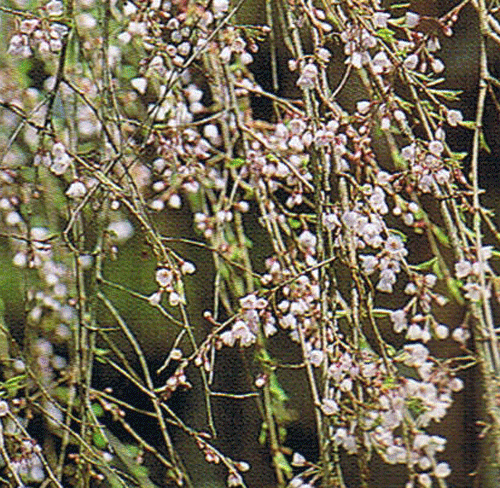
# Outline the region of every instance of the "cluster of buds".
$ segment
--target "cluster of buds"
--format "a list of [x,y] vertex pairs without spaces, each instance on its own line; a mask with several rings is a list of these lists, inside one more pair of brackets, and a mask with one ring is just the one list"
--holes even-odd
[[185,372],[185,363],[184,365],[179,366],[173,375],[168,378],[164,386],[156,390],[161,396],[164,400],[168,400],[173,394],[177,389],[181,388],[188,389],[192,388],[192,386],[187,379]]
[[52,19],[60,17],[63,13],[63,5],[61,1],[56,0],[52,0],[41,8],[41,17],[26,18],[20,22],[16,33],[11,37],[9,45],[8,52],[13,55],[25,58],[31,57],[35,51],[43,55],[60,52],[62,48],[64,37],[68,34],[69,30],[67,26],[59,22],[56,22]]

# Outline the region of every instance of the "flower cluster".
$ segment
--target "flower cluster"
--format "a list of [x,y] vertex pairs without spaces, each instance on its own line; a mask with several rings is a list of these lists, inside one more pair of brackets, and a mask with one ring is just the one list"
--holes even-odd
[[[450,35],[462,5],[440,19],[415,14],[401,6],[385,13],[379,2],[340,2],[321,10],[308,2],[283,2],[268,18],[279,17],[282,32],[270,44],[283,41],[284,62],[273,60],[271,68],[289,69],[287,81],[271,94],[257,84],[251,70],[261,40],[271,32],[269,26],[240,24],[230,0],[108,2],[105,23],[98,2],[86,0],[75,6],[75,22],[66,22],[63,2],[49,0],[35,14],[13,12],[19,19],[7,53],[25,58],[38,55],[49,76],[35,87],[17,88],[0,69],[1,118],[10,136],[0,135],[5,150],[0,171],[0,213],[2,230],[10,241],[13,265],[31,274],[26,290],[26,348],[12,360],[14,373],[35,372],[28,385],[44,398],[38,404],[50,427],[65,424],[67,432],[79,428],[76,438],[89,439],[87,421],[69,422],[95,401],[179,483],[188,477],[165,426],[178,428],[194,441],[207,462],[227,467],[227,486],[245,486],[246,463],[234,461],[211,443],[211,436],[188,426],[168,405],[176,391],[202,384],[209,429],[216,434],[210,402],[218,394],[236,401],[261,394],[262,444],[269,443],[279,487],[333,486],[332,451],[339,448],[359,458],[360,469],[367,472],[372,451],[389,465],[406,465],[409,488],[442,483],[452,470],[442,457],[447,440],[433,431],[446,415],[463,384],[457,373],[468,358],[441,358],[430,350],[429,341],[453,338],[464,350],[470,336],[469,315],[496,333],[488,306],[496,280],[493,248],[482,244],[477,222],[490,217],[477,207],[478,191],[460,172],[460,156],[450,149],[446,133],[468,124],[459,110],[448,105],[455,95],[437,86],[445,67],[439,56],[441,37]],[[279,382],[282,367],[306,377],[321,443],[319,459],[310,463],[296,452],[290,467],[286,458],[286,394]],[[165,320],[170,350],[161,372],[176,361],[163,386],[156,388],[134,326],[120,300],[110,290],[119,290],[129,301],[140,301],[155,320]],[[156,265],[145,280],[156,284],[152,294],[120,281],[118,246],[133,237]],[[239,348],[243,358],[254,354],[249,370],[249,393],[214,392],[222,348]],[[107,363],[152,403],[145,410],[94,387],[91,363],[95,358]],[[44,480],[42,455],[26,446],[13,454],[11,474],[35,483]],[[152,446],[125,418],[128,408],[156,418],[166,445]],[[213,257],[214,282],[187,283],[186,275],[212,267],[183,259],[176,246],[188,253],[191,247]],[[435,311],[455,300],[467,303],[473,310],[452,332]],[[107,458],[100,450],[117,443],[108,439],[97,408],[90,413],[95,430],[87,458]],[[180,236],[174,219],[188,216],[193,225],[192,236]],[[204,330],[194,312],[214,295]],[[264,121],[256,118],[253,108],[263,100],[273,108]],[[138,361],[130,361],[115,338],[121,333]],[[62,50],[70,29],[74,29],[75,49]],[[101,305],[119,326],[106,328]],[[79,382],[81,410],[75,408],[74,380]],[[343,88],[355,81],[359,85],[347,101]],[[191,284],[200,304],[187,303]],[[289,348],[297,352],[293,362],[283,360]],[[340,41],[344,51],[332,49],[332,38]],[[202,381],[191,381],[194,364]],[[396,333],[399,351],[389,343]],[[79,455],[60,454],[79,463]]]
[[35,51],[42,55],[55,54],[61,51],[63,44],[64,37],[68,34],[69,30],[65,24],[52,20],[59,17],[63,14],[63,3],[58,0],[50,0],[45,6],[41,8],[42,17],[28,17],[20,22],[17,31],[11,38],[9,44],[8,52],[13,55],[25,58],[31,57]]

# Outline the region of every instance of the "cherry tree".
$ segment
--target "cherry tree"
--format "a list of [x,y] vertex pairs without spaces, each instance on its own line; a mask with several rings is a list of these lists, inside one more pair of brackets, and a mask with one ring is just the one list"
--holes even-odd
[[[213,405],[218,401],[253,405],[262,429],[254,434],[268,453],[273,486],[289,488],[375,486],[370,472],[375,461],[404,474],[396,486],[444,488],[453,471],[447,459],[447,433],[435,431],[464,387],[463,371],[475,369],[485,403],[478,440],[484,447],[475,475],[475,486],[497,486],[500,451],[498,312],[498,232],[493,214],[484,206],[478,177],[482,154],[488,149],[482,125],[487,102],[499,107],[495,93],[500,83],[490,72],[489,54],[500,42],[496,2],[459,0],[439,18],[416,13],[407,5],[374,0],[261,2],[218,0],[36,1],[10,0],[0,7],[2,61],[0,65],[0,212],[3,264],[18,291],[23,310],[10,310],[6,299],[1,326],[0,452],[5,486],[195,486],[198,467],[179,442],[193,446],[208,463],[225,467],[220,486],[246,486],[256,466],[224,449],[224,438],[242,434],[222,426]],[[459,108],[459,94],[447,88],[441,42],[453,39],[456,23],[466,14],[479,26],[479,74],[474,118],[467,120]],[[314,425],[318,456],[308,459],[304,449],[291,448],[286,430],[295,411],[292,377],[302,385]],[[158,368],[149,357],[144,332],[151,320],[161,324],[158,334],[169,337]],[[220,365],[232,356],[246,376],[243,389],[219,382]],[[183,415],[171,406],[178,395],[194,395],[203,420]],[[96,372],[103,363],[128,387],[125,396],[105,385]],[[459,129],[467,131],[472,142],[467,153],[458,151],[448,135]],[[268,87],[253,62],[267,56]],[[447,306],[462,310],[461,321],[445,322]],[[154,439],[141,429],[137,417],[156,426]],[[132,309],[141,311],[143,325],[134,320]]]

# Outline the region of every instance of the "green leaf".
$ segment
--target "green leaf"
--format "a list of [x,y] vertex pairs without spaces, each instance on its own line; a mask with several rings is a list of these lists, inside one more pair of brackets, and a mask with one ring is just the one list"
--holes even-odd
[[267,440],[268,431],[268,427],[266,422],[263,422],[261,426],[261,429],[258,440],[260,445],[265,445]]
[[228,162],[227,165],[229,167],[234,168],[238,168],[242,167],[245,163],[245,160],[242,158],[234,158]]
[[437,260],[437,257],[433,257],[427,261],[424,262],[417,265],[411,265],[412,269],[421,270],[421,271],[425,270],[429,270],[433,268],[434,265]]
[[451,277],[449,277],[446,281],[447,287],[451,295],[456,301],[458,304],[462,305],[465,303],[460,288],[460,282],[457,280]]
[[288,477],[286,478],[291,478],[293,475],[293,471],[290,465],[282,452],[278,452],[274,455],[273,459],[274,465]]
[[106,449],[108,445],[106,438],[104,437],[99,429],[95,428],[92,435],[92,439],[94,446],[95,446],[100,449]]
[[137,76],[137,70],[134,66],[128,65],[123,65],[121,71],[121,75],[125,80],[129,80]]
[[374,310],[373,310],[372,314],[374,318],[385,318],[389,316],[392,312],[392,310],[382,309],[376,309]]
[[301,228],[302,225],[300,221],[296,219],[292,218],[289,218],[288,221],[289,224],[292,229],[297,229]]
[[479,135],[480,141],[480,149],[482,149],[489,154],[491,154],[491,149],[487,143],[484,134],[485,133],[481,130]]
[[433,223],[431,228],[433,233],[440,243],[449,247],[449,239],[448,237],[440,227],[434,224]]
[[432,266],[432,270],[438,279],[443,279],[444,276],[442,271],[438,260],[436,259],[433,264]]
[[376,33],[376,35],[386,42],[391,43],[394,41],[394,36],[395,32],[393,30],[386,28],[382,28],[384,29],[379,29]]
[[21,374],[10,378],[1,384],[2,388],[6,390],[9,397],[15,397],[19,389],[21,389],[25,387],[26,378],[26,374]]
[[285,402],[289,400],[288,396],[281,386],[275,374],[271,374],[269,380],[270,391],[274,398],[281,402]]
[[391,5],[390,6],[389,8],[392,10],[393,9],[406,9],[412,6],[410,2],[406,2],[404,3],[399,3]]
[[[429,92],[430,92],[439,97],[447,101],[457,101],[459,98],[461,92],[460,91],[452,90],[436,89],[428,88]],[[444,79],[441,79],[440,82],[444,81]]]
[[462,161],[468,156],[468,152],[450,152],[451,159],[454,161]]
[[104,411],[102,407],[99,403],[93,403],[91,407],[96,417],[100,417],[104,415]]
[[463,121],[458,124],[461,126],[475,131],[476,125],[475,121]]

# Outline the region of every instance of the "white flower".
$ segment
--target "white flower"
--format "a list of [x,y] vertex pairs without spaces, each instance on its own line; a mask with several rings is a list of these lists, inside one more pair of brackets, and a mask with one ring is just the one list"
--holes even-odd
[[305,229],[301,234],[298,239],[298,245],[302,251],[308,254],[314,255],[317,242],[316,236],[309,231]]
[[12,261],[14,266],[19,267],[24,267],[27,265],[28,259],[27,261],[27,256],[25,252],[17,252]]
[[226,12],[228,11],[229,7],[229,0],[213,0],[212,3],[212,8],[214,15],[215,18],[219,18],[223,17]]
[[383,51],[379,51],[373,58],[372,63],[373,67],[373,71],[377,76],[385,72],[390,70],[392,68],[392,64],[387,54]]
[[133,88],[137,90],[140,94],[144,95],[146,92],[148,82],[146,78],[144,77],[139,77],[137,78],[133,78],[130,82]]
[[470,332],[466,329],[462,327],[459,327],[455,328],[452,334],[452,338],[456,341],[464,345],[470,337]]
[[415,144],[411,144],[411,145],[406,146],[401,149],[401,156],[405,159],[410,162],[415,162],[416,152],[416,148]]
[[339,385],[339,389],[343,392],[348,392],[352,391],[352,385],[353,387],[352,379],[349,377],[345,378],[344,378]]
[[418,340],[422,339],[422,336],[423,332],[421,328],[421,327],[416,324],[411,324],[408,329],[406,337],[410,340]]
[[430,274],[425,275],[424,280],[424,284],[429,288],[433,288],[437,281],[437,276],[433,274],[429,273]]
[[380,274],[380,279],[378,283],[376,288],[380,291],[388,293],[392,293],[393,289],[393,285],[396,281],[396,275],[393,270],[389,269],[383,269]]
[[370,110],[371,106],[371,102],[367,100],[358,101],[356,107],[358,112],[362,115],[366,115]]
[[169,199],[168,201],[168,205],[172,208],[174,209],[178,209],[181,208],[182,204],[182,201],[179,195],[177,194],[172,194]]
[[59,0],[51,0],[45,7],[46,11],[47,11],[49,16],[54,17],[62,15],[64,10],[63,9],[63,3]]
[[174,307],[178,305],[181,301],[181,296],[176,292],[172,291],[169,295],[169,304]]
[[404,67],[409,70],[415,70],[418,65],[419,59],[418,55],[414,54],[411,54],[411,55],[407,57],[403,63]]
[[367,223],[360,229],[360,233],[362,237],[366,244],[374,248],[380,247],[383,241],[380,235],[381,230],[380,226],[374,223]]
[[368,275],[372,274],[376,269],[376,268],[379,263],[379,262],[377,257],[372,255],[360,255],[359,257],[362,262],[361,266],[362,266],[363,271]]
[[422,473],[418,475],[418,479],[420,486],[422,486],[424,488],[431,488],[432,484],[432,481],[430,476],[426,473]]
[[8,414],[9,410],[9,407],[7,402],[2,400],[1,402],[0,400],[0,417],[2,417]]
[[225,46],[221,51],[219,57],[223,64],[228,64],[230,61],[232,54],[232,50],[230,46]]
[[196,267],[195,266],[192,262],[186,261],[184,262],[183,262],[181,266],[181,270],[182,274],[192,274],[196,271]]
[[297,82],[297,86],[304,89],[309,88],[313,88],[318,74],[318,70],[315,64],[311,63],[307,63],[302,70],[301,74]]
[[406,117],[405,113],[401,110],[400,111],[399,109],[394,111],[393,115],[396,121],[403,123],[406,121]]
[[399,260],[403,259],[408,253],[407,249],[406,249],[402,240],[398,235],[394,234],[390,234],[385,244],[386,251],[390,254],[391,258]]
[[302,141],[302,138],[297,135],[293,135],[295,136],[291,137],[288,143],[289,148],[296,152],[302,152],[304,149],[304,145]]
[[383,12],[374,12],[372,20],[373,24],[376,29],[382,29],[387,27],[387,23],[390,18],[390,14]]
[[448,337],[449,333],[449,329],[445,325],[441,324],[435,328],[435,333],[437,338],[440,339],[445,339]]
[[247,347],[251,345],[256,341],[256,337],[248,327],[242,320],[238,320],[233,326],[231,331],[234,341],[239,339],[241,347]]
[[126,16],[130,16],[134,14],[137,10],[137,7],[131,2],[129,1],[124,5],[123,10],[123,14]]
[[140,37],[144,37],[148,34],[147,26],[146,22],[143,22],[131,21],[128,26],[127,31],[128,31],[130,35],[136,35]]
[[291,465],[297,467],[301,467],[305,466],[306,462],[306,460],[304,456],[297,452],[296,451],[293,455],[292,462],[291,460]]
[[405,463],[407,458],[407,452],[405,448],[400,446],[390,445],[385,452],[385,458],[388,463],[392,464],[401,463]]
[[348,433],[347,429],[340,427],[336,432],[333,438],[334,442],[338,445],[340,445],[350,454],[355,454],[357,451],[357,447],[356,440],[354,436]]
[[437,478],[443,478],[448,477],[451,472],[451,470],[449,466],[446,462],[441,462],[435,467],[434,474]]
[[454,378],[451,379],[448,385],[452,392],[458,392],[462,390],[464,386],[464,385],[463,381],[459,378],[454,377]]
[[17,212],[13,211],[11,211],[7,213],[6,218],[6,223],[9,225],[13,225],[11,226],[17,225],[23,222],[21,215]]
[[50,170],[55,174],[59,176],[65,173],[69,167],[71,163],[71,159],[67,153],[65,148],[62,143],[55,143],[52,148],[52,161],[50,166]]
[[409,355],[404,361],[407,366],[414,367],[419,367],[425,363],[428,357],[429,353],[428,349],[422,344],[418,343],[404,346],[404,351]]
[[438,58],[434,58],[431,63],[431,67],[434,72],[434,73],[439,74],[443,72],[445,68],[445,66],[443,62],[439,59]]
[[322,407],[321,405],[324,414],[328,416],[336,413],[339,411],[339,407],[337,403],[332,399],[326,398],[324,398],[322,402]]
[[491,296],[490,290],[486,288],[482,288],[478,283],[468,283],[463,286],[463,288],[466,292],[464,297],[472,301],[479,301],[483,299],[487,300]]
[[416,13],[412,12],[406,12],[406,23],[407,27],[411,29],[417,26],[420,20],[420,16]]
[[240,305],[244,310],[263,309],[267,306],[267,301],[263,298],[257,298],[254,294],[250,294],[240,299]]
[[318,57],[322,62],[327,63],[329,62],[331,56],[331,52],[328,49],[324,48],[320,48],[316,53]]
[[372,194],[369,199],[370,203],[374,210],[378,211],[379,213],[383,215],[387,214],[389,210],[387,205],[385,201],[385,192],[380,186],[376,186],[374,189]]
[[164,288],[171,285],[173,280],[173,276],[172,271],[166,268],[161,268],[156,271],[155,279],[160,287]]
[[323,361],[324,356],[322,351],[317,349],[313,349],[310,353],[309,355],[309,359],[312,365],[316,367],[319,367]]
[[86,195],[87,189],[84,183],[80,181],[74,181],[69,187],[66,191],[65,193],[68,198],[75,199],[79,199]]
[[116,221],[109,224],[108,228],[108,232],[110,232],[111,236],[114,241],[123,242],[131,238],[134,232],[133,225],[127,220]]
[[402,332],[403,330],[407,328],[407,323],[406,314],[404,310],[396,310],[391,313],[390,317],[393,323],[393,327],[395,332],[398,333]]
[[453,127],[456,126],[463,121],[463,117],[462,113],[458,110],[451,109],[453,110],[448,110],[446,114],[448,124]]
[[438,157],[440,156],[444,149],[444,146],[442,142],[438,140],[434,140],[429,143],[429,152],[434,155]]
[[266,337],[270,337],[278,332],[278,330],[274,324],[274,322],[272,321],[266,321],[263,326],[264,334]]
[[227,481],[227,486],[230,487],[234,487],[243,486],[243,480],[240,474],[235,471],[231,471],[228,476]]
[[31,56],[32,52],[29,46],[29,39],[27,35],[22,35],[16,34],[10,39],[8,51],[7,52],[15,56],[19,56],[23,58],[27,58]]
[[339,220],[337,215],[333,213],[329,213],[331,214],[324,214],[323,217],[323,223],[328,230],[331,231],[335,229],[336,228],[340,227],[341,224]]

